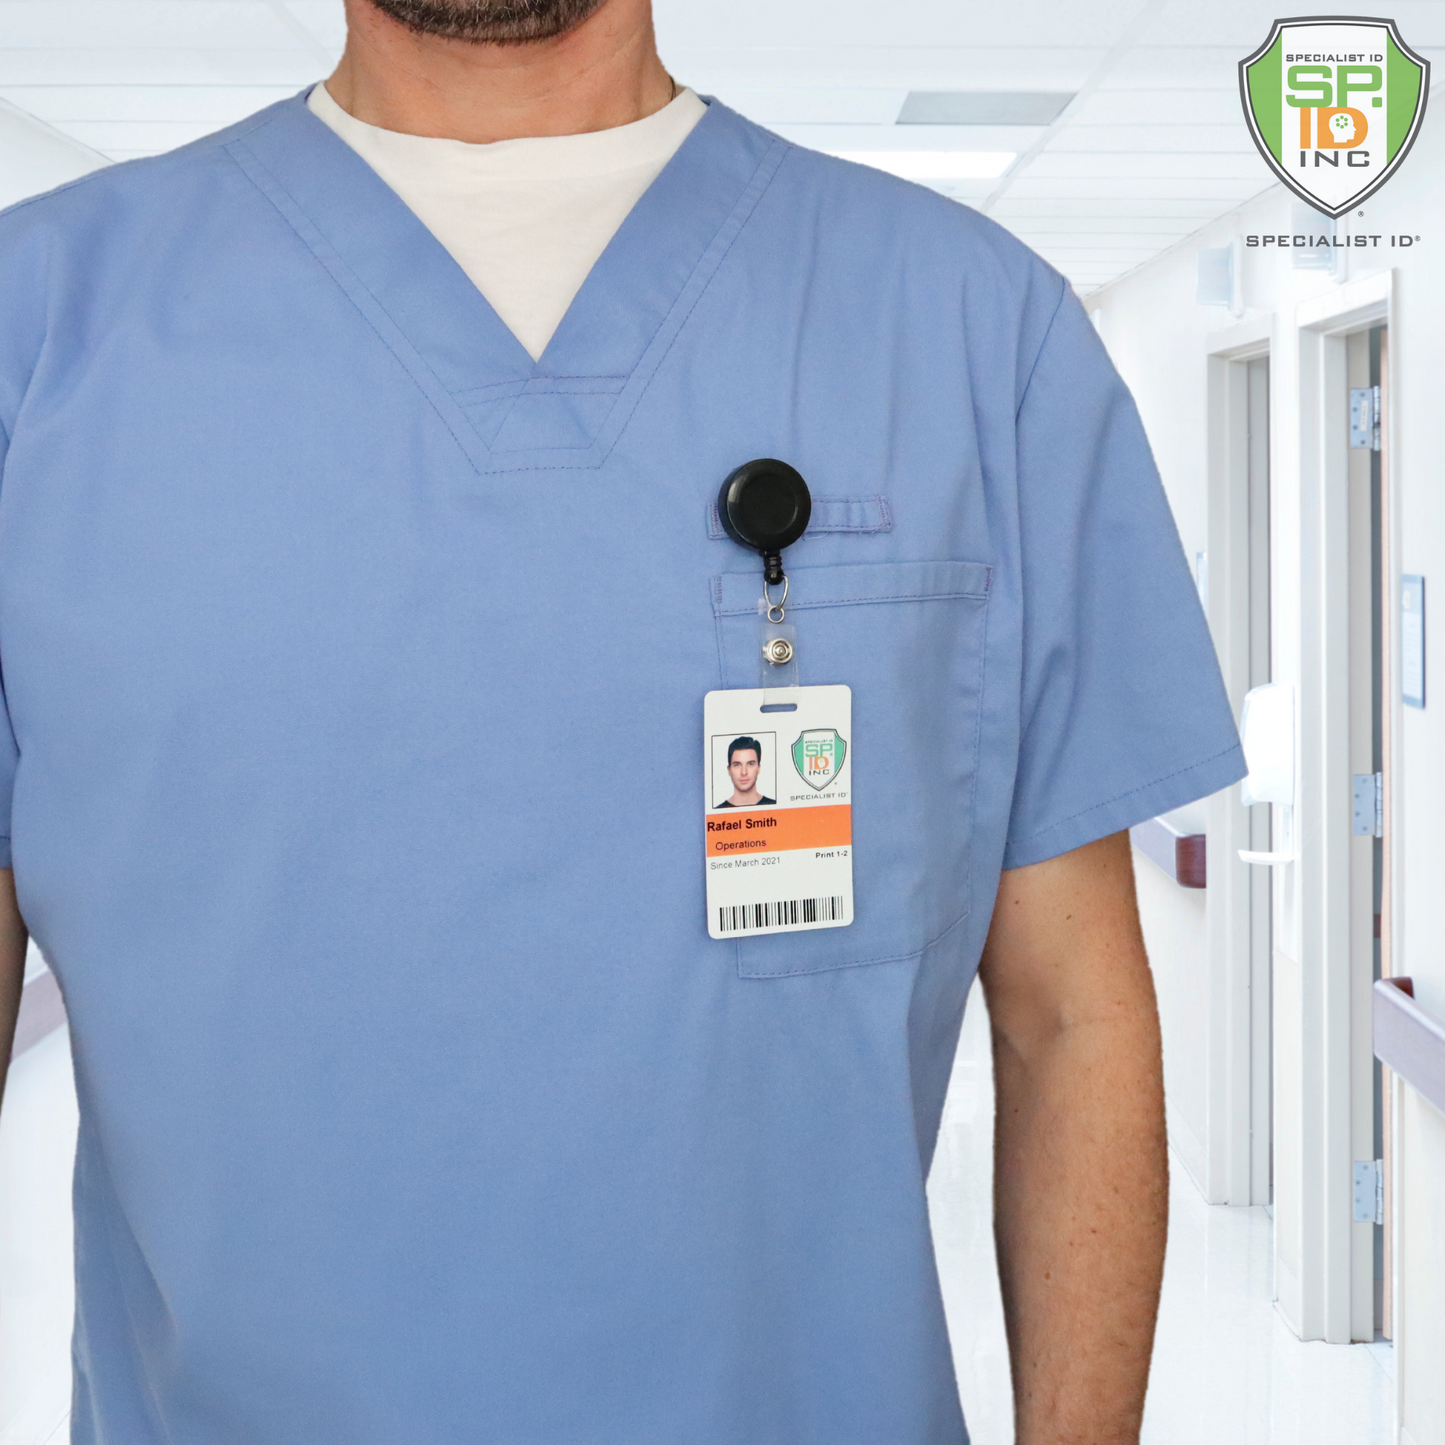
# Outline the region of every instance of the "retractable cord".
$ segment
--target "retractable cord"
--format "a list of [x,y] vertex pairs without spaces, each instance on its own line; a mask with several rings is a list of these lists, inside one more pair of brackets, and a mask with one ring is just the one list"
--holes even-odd
[[[800,539],[811,517],[811,496],[805,480],[794,467],[773,458],[754,459],[733,470],[722,484],[718,499],[719,518],[725,531],[736,543],[760,553],[764,562],[763,596],[760,600],[762,672],[761,685],[768,689],[798,686],[795,627],[785,621],[789,586],[781,555],[783,549]],[[780,587],[781,592],[774,601],[773,589]]]

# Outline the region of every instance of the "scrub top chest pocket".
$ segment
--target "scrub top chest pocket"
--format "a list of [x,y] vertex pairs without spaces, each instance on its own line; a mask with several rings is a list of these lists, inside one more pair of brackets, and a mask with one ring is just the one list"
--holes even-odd
[[[713,946],[736,949],[738,972],[745,977],[781,977],[913,957],[961,921],[970,909],[969,855],[973,825],[990,567],[975,561],[937,560],[790,567],[789,620],[796,623],[802,684],[847,684],[852,690],[852,724],[860,757],[868,760],[853,776],[854,921],[846,928],[755,937]],[[723,688],[755,688],[758,677],[758,574],[754,569],[711,579]]]

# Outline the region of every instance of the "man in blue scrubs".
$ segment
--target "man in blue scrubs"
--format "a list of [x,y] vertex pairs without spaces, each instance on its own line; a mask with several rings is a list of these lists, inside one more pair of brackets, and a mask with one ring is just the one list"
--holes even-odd
[[[328,84],[176,153],[102,171],[0,217],[0,733],[13,864],[0,940],[11,1016],[27,928],[59,974],[70,1016],[79,1095],[75,1442],[116,1445],[946,1445],[964,1442],[923,1192],[963,1008],[980,959],[994,1029],[999,1098],[996,1223],[1022,1441],[1136,1439],[1163,1254],[1165,1179],[1158,1031],[1123,829],[1234,781],[1243,769],[1209,641],[1135,411],[1065,281],[995,225],[923,189],[795,147],[674,85],[656,57],[646,0],[352,0],[347,55]],[[786,554],[803,681],[851,686],[855,921],[846,927],[713,941],[704,920],[702,696],[757,684],[759,561],[722,536],[709,506],[734,466],[767,455],[792,462],[813,488],[813,526]],[[628,788],[598,787],[628,757]]]

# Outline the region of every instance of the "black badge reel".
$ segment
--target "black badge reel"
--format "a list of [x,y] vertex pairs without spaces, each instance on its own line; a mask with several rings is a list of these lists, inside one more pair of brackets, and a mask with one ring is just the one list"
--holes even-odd
[[[774,459],[762,458],[747,462],[733,471],[722,484],[718,499],[719,518],[725,531],[738,544],[761,553],[764,564],[764,590],[758,607],[762,616],[763,687],[798,686],[795,629],[784,621],[789,584],[780,558],[782,550],[803,536],[811,517],[811,497],[805,480],[791,465]],[[772,588],[783,588],[776,602],[773,598]]]

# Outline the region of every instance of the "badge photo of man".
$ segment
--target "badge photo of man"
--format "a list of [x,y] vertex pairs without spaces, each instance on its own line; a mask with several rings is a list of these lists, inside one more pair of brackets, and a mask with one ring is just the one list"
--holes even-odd
[[719,808],[744,808],[776,806],[776,800],[761,794],[760,787],[763,751],[759,740],[749,736],[739,736],[729,744],[727,756],[727,773],[733,787],[732,795],[718,804]]

